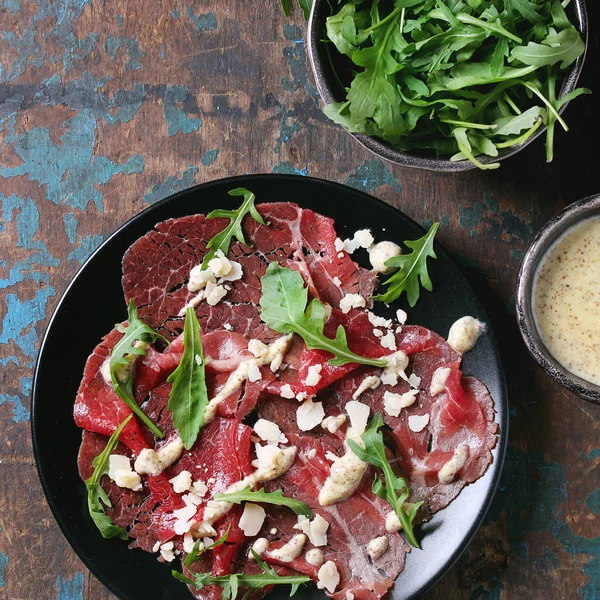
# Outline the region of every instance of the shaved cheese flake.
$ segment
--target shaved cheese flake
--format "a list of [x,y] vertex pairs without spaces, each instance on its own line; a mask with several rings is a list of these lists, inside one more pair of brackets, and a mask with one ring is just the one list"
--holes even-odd
[[401,325],[405,324],[408,316],[406,312],[402,309],[398,309],[396,312],[397,320]]
[[291,384],[284,384],[281,388],[280,393],[283,398],[291,399],[295,398],[295,395],[290,385]]
[[430,419],[429,414],[423,415],[410,415],[408,419],[408,426],[412,431],[417,433],[423,431],[429,423]]
[[278,425],[272,422],[265,419],[259,419],[254,426],[254,430],[262,440],[266,441],[270,441],[274,442],[278,441],[281,435],[281,431]]
[[323,366],[322,364],[318,364],[309,366],[305,380],[305,385],[313,387],[317,385],[321,379],[321,375],[320,374],[322,370]]
[[186,470],[182,471],[176,476],[169,480],[172,486],[174,491],[179,494],[183,493],[187,491],[191,488],[192,484],[192,477],[190,472]]
[[359,294],[346,294],[340,301],[340,308],[345,315],[353,308],[362,308],[366,306],[366,301],[364,297]]
[[312,399],[306,399],[303,403],[297,410],[297,424],[301,431],[309,431],[321,423],[325,415],[322,403],[320,402],[313,402]]
[[350,419],[353,436],[361,436],[364,432],[366,428],[370,412],[369,406],[363,403],[354,400],[346,403],[345,409]]
[[339,429],[347,420],[346,415],[341,414],[336,416],[329,416],[324,419],[321,424],[321,427],[326,430],[333,434],[335,434]]
[[123,455],[116,454],[112,454],[109,458],[109,469],[108,474],[110,479],[114,481],[116,478],[116,471],[127,470],[131,471],[131,467],[129,458]]
[[389,349],[396,352],[397,347],[396,342],[395,335],[393,331],[389,330],[384,336],[380,338],[380,343],[383,348]]
[[248,350],[257,358],[262,358],[266,357],[269,353],[269,347],[261,341],[257,339],[251,339],[248,343]]
[[249,361],[248,368],[248,379],[250,382],[254,382],[258,381],[262,379],[262,375],[260,370],[256,363],[252,361]]
[[340,581],[340,576],[336,564],[332,561],[328,561],[320,567],[318,574],[318,580],[317,585],[318,589],[325,589],[330,593],[334,593]]
[[266,513],[262,506],[252,503],[247,502],[244,506],[244,510],[239,522],[239,527],[247,537],[251,537],[257,535],[263,525],[266,515]]

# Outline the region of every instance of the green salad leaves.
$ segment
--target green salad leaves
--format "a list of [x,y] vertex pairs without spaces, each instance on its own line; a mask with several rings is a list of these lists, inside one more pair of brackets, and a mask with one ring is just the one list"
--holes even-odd
[[261,318],[270,328],[282,334],[295,333],[301,336],[309,349],[317,349],[327,351],[335,356],[328,362],[335,366],[354,363],[383,367],[387,364],[384,359],[372,359],[355,354],[349,349],[344,328],[341,324],[337,329],[335,340],[324,335],[324,329],[326,318],[326,308],[317,298],[308,303],[308,290],[300,273],[281,266],[275,262],[271,262],[261,280],[262,292],[260,303],[262,309]]
[[198,320],[194,309],[189,306],[186,310],[184,330],[184,351],[177,367],[174,372],[170,374],[166,381],[173,383],[169,396],[168,407],[172,414],[173,423],[177,430],[185,448],[189,450],[196,441],[199,431],[205,423],[204,418],[206,408],[209,402],[205,378],[205,368],[203,351]]
[[220,500],[237,504],[244,502],[265,503],[288,507],[297,514],[312,518],[312,511],[305,502],[284,496],[281,490],[276,490],[272,492],[267,492],[263,489],[255,491],[251,491],[250,486],[238,492],[215,494],[214,500]]
[[114,538],[118,538],[124,540],[128,539],[126,531],[114,524],[109,516],[105,514],[105,507],[111,507],[111,503],[106,493],[100,484],[101,477],[108,473],[110,456],[119,443],[119,437],[123,429],[134,415],[129,415],[119,426],[111,436],[101,454],[96,457],[92,462],[94,469],[92,476],[85,483],[87,489],[89,514],[103,537],[107,539]]
[[413,523],[417,510],[424,503],[405,504],[410,492],[408,485],[404,478],[395,475],[386,455],[385,447],[380,429],[383,425],[382,415],[378,412],[369,422],[367,427],[361,438],[365,446],[364,448],[351,439],[347,441],[351,450],[359,459],[372,465],[382,470],[385,478],[385,482],[376,474],[372,487],[373,493],[390,504],[392,508],[398,517],[407,540],[413,547],[420,548],[413,531]]
[[[312,5],[312,0],[297,0],[298,5],[302,12],[305,20],[308,20],[310,13]],[[291,13],[293,3],[292,0],[281,0],[281,6],[285,15],[289,16]]]
[[[388,3],[381,0],[348,0],[326,20],[326,32],[334,65],[341,65],[340,73],[353,73],[344,83],[346,87],[346,100],[325,106],[324,111],[329,118],[351,131],[380,137],[403,151],[431,152],[454,161],[469,160],[482,169],[496,169],[500,163],[479,161],[480,156],[497,157],[500,149],[525,143],[543,124],[547,126],[547,160],[551,162],[553,154],[553,128],[557,120],[566,131],[566,125],[557,112],[565,102],[590,91],[582,88],[561,101],[556,99],[556,88],[563,74],[586,49],[579,33],[570,22],[560,1],[507,0],[502,2],[487,0],[396,0]],[[520,120],[507,129],[503,124],[527,113],[529,118]]]
[[194,585],[198,590],[208,585],[216,585],[222,588],[222,600],[236,600],[240,587],[249,589],[243,596],[243,600],[247,598],[251,590],[261,589],[269,586],[287,584],[292,585],[290,595],[294,595],[301,585],[310,581],[310,576],[280,576],[260,558],[256,552],[252,550],[253,557],[264,572],[252,575],[242,573],[214,576],[210,573],[193,573],[193,580],[176,571],[172,571],[172,575],[178,580],[188,585]]
[[240,207],[234,210],[228,210],[220,209],[214,210],[207,215],[207,219],[218,218],[225,218],[230,220],[229,225],[210,240],[207,246],[209,250],[202,261],[202,269],[205,269],[209,261],[216,256],[217,251],[221,250],[226,257],[229,251],[230,245],[234,238],[244,245],[248,246],[245,240],[242,228],[242,221],[246,214],[250,214],[254,220],[263,225],[267,225],[262,217],[254,205],[255,196],[252,192],[245,188],[237,188],[227,192],[231,196],[243,196],[244,200]]
[[431,292],[433,288],[427,268],[427,257],[437,258],[433,248],[433,243],[435,235],[439,226],[439,221],[432,224],[426,235],[417,240],[404,242],[406,246],[412,249],[411,254],[403,254],[388,259],[385,264],[398,270],[382,283],[388,287],[385,293],[375,296],[374,299],[388,304],[397,299],[402,293],[406,292],[409,305],[414,307],[420,296],[419,280],[423,288]]
[[167,340],[144,323],[138,317],[135,302],[131,299],[128,309],[128,322],[127,327],[117,323],[116,328],[124,335],[116,344],[111,352],[109,364],[112,384],[114,391],[129,407],[132,411],[150,430],[155,436],[161,438],[163,434],[158,428],[145,414],[139,406],[133,396],[133,385],[135,362],[136,357],[145,356],[149,345],[159,339]]

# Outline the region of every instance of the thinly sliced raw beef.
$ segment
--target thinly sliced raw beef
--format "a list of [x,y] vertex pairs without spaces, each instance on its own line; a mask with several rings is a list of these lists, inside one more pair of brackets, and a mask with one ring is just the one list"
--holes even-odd
[[[291,442],[299,448],[298,458],[286,474],[271,485],[275,488],[282,488],[285,495],[306,502],[314,512],[320,514],[329,523],[327,546],[321,547],[326,561],[331,560],[335,562],[341,577],[339,589],[332,597],[341,600],[346,600],[346,590],[352,592],[355,598],[361,600],[379,600],[393,584],[394,580],[403,569],[408,546],[400,534],[386,534],[385,519],[390,510],[390,506],[371,492],[372,475],[366,476],[358,490],[346,501],[326,507],[320,506],[317,499],[320,490],[329,473],[330,464],[325,455],[323,441],[304,436],[286,434]],[[367,545],[373,539],[383,535],[388,535],[389,548],[382,557],[374,561],[368,556]],[[316,581],[316,568],[300,558],[290,563],[281,563],[267,553],[263,556],[267,562],[285,565],[310,576]],[[284,530],[291,538],[289,523]],[[308,540],[304,549],[311,549],[311,545]],[[272,550],[282,543],[270,545]]]
[[[268,263],[274,261],[301,272],[311,289],[312,294],[333,306],[338,306],[341,299],[346,293],[359,293],[368,299],[374,290],[375,275],[359,266],[344,252],[341,258],[333,245],[337,236],[332,220],[290,203],[258,204],[257,209],[269,223],[268,227],[260,225],[247,216],[243,224],[246,239],[252,249],[234,241],[231,247],[229,257],[243,266],[243,276],[241,280],[230,283],[231,289],[225,300],[213,307],[201,302],[196,309],[202,328],[206,331],[223,328],[224,323],[229,323],[235,331],[247,337],[266,339],[272,338],[272,334],[260,320],[258,306],[260,295],[260,278],[266,270]],[[203,214],[160,222],[154,230],[134,243],[123,258],[123,286],[127,302],[132,298],[136,301],[140,317],[152,327],[172,338],[181,332],[182,322],[178,315],[181,309],[194,295],[187,290],[187,283],[191,269],[202,261],[208,240],[228,225],[227,219],[206,219]]]

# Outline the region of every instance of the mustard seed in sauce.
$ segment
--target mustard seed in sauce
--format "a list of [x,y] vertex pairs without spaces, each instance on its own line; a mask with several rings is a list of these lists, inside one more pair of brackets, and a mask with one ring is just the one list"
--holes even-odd
[[594,217],[570,228],[550,247],[542,259],[534,278],[533,297],[534,318],[542,340],[549,351],[567,370],[587,381],[600,385],[600,217]]

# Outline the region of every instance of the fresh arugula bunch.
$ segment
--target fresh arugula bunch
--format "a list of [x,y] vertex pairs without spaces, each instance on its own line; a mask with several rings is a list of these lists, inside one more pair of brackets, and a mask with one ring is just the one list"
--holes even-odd
[[168,407],[172,414],[173,423],[177,430],[185,448],[189,450],[196,441],[199,431],[205,424],[204,414],[209,402],[205,378],[205,364],[198,320],[194,308],[187,307],[184,329],[184,351],[177,367],[174,372],[170,374],[166,381],[173,383],[169,396]]
[[[308,20],[310,13],[312,5],[312,0],[297,0],[298,5],[302,12],[305,20]],[[286,17],[290,15],[293,3],[292,0],[280,0],[283,11]]]
[[127,327],[117,323],[116,328],[124,335],[115,345],[110,355],[109,366],[112,384],[114,391],[127,405],[132,411],[150,430],[155,436],[160,438],[164,436],[159,428],[151,421],[138,405],[133,395],[133,386],[135,361],[136,357],[146,355],[148,345],[160,339],[168,343],[166,339],[140,320],[138,316],[135,301],[131,299],[128,309],[128,322]]
[[250,487],[247,487],[238,492],[215,494],[214,500],[220,500],[237,504],[244,502],[265,503],[288,507],[297,514],[312,518],[312,511],[305,502],[297,500],[284,496],[281,490],[276,490],[272,492],[267,492],[263,489],[255,491],[251,491]]
[[411,254],[403,254],[391,258],[386,261],[386,266],[398,269],[382,284],[389,286],[385,293],[375,296],[374,299],[388,304],[397,299],[405,291],[409,304],[413,308],[420,296],[419,280],[424,289],[431,292],[433,288],[427,267],[427,257],[437,258],[433,248],[433,243],[435,235],[439,226],[439,221],[432,224],[426,235],[417,240],[404,242],[406,246],[412,249]]
[[561,0],[395,0],[391,6],[379,0],[349,0],[326,21],[326,35],[338,53],[350,59],[353,72],[344,101],[326,105],[324,111],[329,118],[353,132],[381,137],[403,151],[432,152],[455,161],[469,160],[482,169],[498,169],[499,163],[482,163],[477,156],[497,157],[500,149],[523,144],[544,124],[547,128],[547,162],[552,161],[554,125],[557,120],[566,131],[567,125],[557,112],[566,102],[591,91],[581,88],[557,100],[556,87],[565,71],[585,50],[584,41],[568,19]]
[[382,415],[378,412],[369,422],[367,427],[361,438],[364,444],[364,448],[352,440],[347,440],[350,449],[359,459],[372,465],[382,470],[385,480],[384,482],[380,476],[376,475],[371,489],[375,495],[389,503],[398,517],[407,540],[413,547],[420,548],[414,534],[413,523],[417,510],[424,502],[419,502],[411,504],[406,504],[410,491],[408,485],[404,478],[395,475],[387,458],[382,434],[380,429],[383,425]]
[[219,576],[214,576],[210,573],[193,573],[193,580],[176,571],[172,571],[172,575],[178,580],[188,585],[193,585],[198,590],[208,585],[216,585],[222,588],[222,600],[236,600],[240,588],[249,588],[241,600],[246,600],[252,590],[261,589],[269,586],[287,584],[292,585],[290,595],[294,596],[300,585],[311,581],[309,576],[280,576],[260,558],[258,554],[252,549],[253,557],[264,572],[252,575],[246,574],[231,574]]
[[211,259],[215,257],[218,250],[221,250],[226,257],[228,254],[231,242],[235,238],[241,243],[249,247],[252,247],[246,243],[242,227],[242,222],[246,214],[250,214],[254,220],[263,225],[268,225],[258,211],[254,205],[255,196],[252,192],[245,188],[236,188],[227,193],[231,196],[243,196],[244,200],[240,207],[234,210],[230,210],[218,209],[214,210],[207,215],[207,219],[218,218],[226,218],[230,220],[229,225],[210,240],[207,245],[209,250],[202,261],[202,269],[205,269]]
[[118,444],[121,432],[134,415],[129,415],[119,426],[110,437],[103,451],[91,462],[94,469],[93,473],[89,479],[85,483],[88,495],[88,506],[89,514],[103,537],[107,539],[116,538],[127,540],[128,538],[126,531],[122,528],[115,525],[109,516],[105,514],[105,507],[111,508],[111,503],[106,493],[100,484],[101,477],[108,473],[110,456]]
[[326,320],[325,306],[316,297],[308,304],[308,290],[300,273],[281,266],[275,262],[271,262],[261,280],[262,292],[260,303],[262,309],[260,318],[272,329],[280,333],[295,333],[301,336],[309,349],[319,349],[333,354],[330,364],[336,366],[353,363],[384,367],[387,362],[382,359],[372,359],[355,354],[348,347],[346,333],[342,325],[337,328],[335,340],[324,335],[324,327]]

